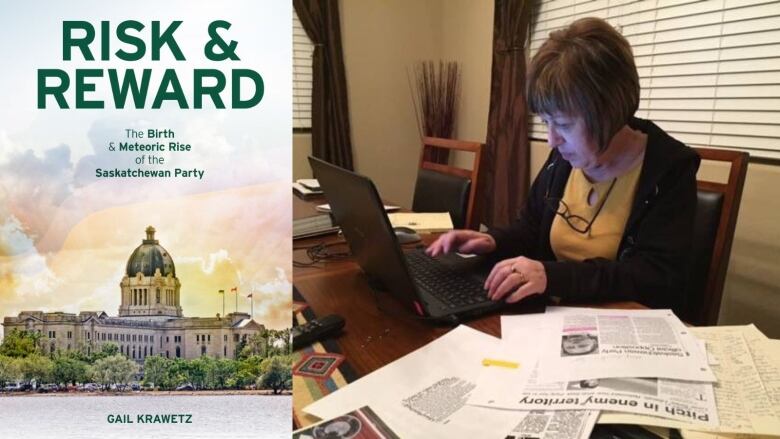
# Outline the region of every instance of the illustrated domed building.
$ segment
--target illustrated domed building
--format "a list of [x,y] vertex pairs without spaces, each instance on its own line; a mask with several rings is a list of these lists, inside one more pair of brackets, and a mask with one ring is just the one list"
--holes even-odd
[[128,259],[125,276],[120,283],[122,294],[122,301],[119,310],[119,317],[150,316],[183,317],[179,299],[181,284],[176,276],[174,263],[169,253],[154,239],[155,229],[150,226],[146,229],[146,238],[133,252]]
[[78,314],[59,312],[23,311],[16,317],[5,317],[3,323],[5,334],[15,329],[40,332],[45,338],[45,347],[47,351],[79,349],[87,353],[97,350],[105,343],[113,343],[119,346],[121,353],[141,363],[148,355],[160,355],[171,358],[195,358],[205,355],[232,358],[241,341],[254,334],[264,330],[264,326],[253,320],[249,314],[237,312],[207,318],[195,317],[185,318],[180,304],[181,282],[177,277],[173,258],[155,237],[156,230],[150,226],[146,230],[146,238],[131,254],[127,262],[125,273],[120,283],[121,301],[118,317],[108,316],[105,312],[83,311]]

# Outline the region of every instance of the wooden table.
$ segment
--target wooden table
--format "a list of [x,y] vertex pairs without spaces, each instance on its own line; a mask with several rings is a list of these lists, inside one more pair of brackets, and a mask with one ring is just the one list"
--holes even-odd
[[[293,282],[318,317],[336,313],[346,318],[346,328],[338,338],[338,343],[343,353],[359,375],[363,376],[423,346],[449,331],[452,327],[435,325],[430,322],[415,319],[412,313],[404,308],[389,295],[372,291],[359,267],[352,259],[318,263],[310,267],[294,267],[293,272]],[[304,248],[322,242],[334,243],[344,240],[337,235],[294,241],[294,261],[309,261]],[[476,329],[495,336],[500,336],[500,318],[497,313],[469,321],[465,323]],[[315,206],[326,202],[322,197],[305,201],[294,196],[294,219],[316,214]],[[603,308],[642,309],[646,307],[634,302],[616,302],[596,305]],[[425,241],[432,241],[436,236],[424,236]]]
[[[413,313],[405,309],[393,298],[386,294],[373,292],[356,262],[350,258],[334,261],[318,263],[308,267],[295,266],[293,270],[293,283],[317,317],[335,313],[346,318],[346,328],[336,339],[340,350],[357,376],[364,376],[423,346],[449,331],[451,327],[437,325],[411,317]],[[298,429],[318,420],[302,412],[302,407],[318,397],[295,385],[293,407],[293,428]],[[321,243],[334,243],[343,242],[343,238],[335,234],[295,241],[293,259],[300,262],[308,262],[305,248]],[[491,314],[467,322],[468,326],[495,336],[500,336],[500,314]],[[321,197],[304,201],[294,196],[294,219],[318,214],[314,207],[327,201]],[[596,427],[610,434],[595,434],[591,437],[618,437],[629,436],[620,428],[637,429],[633,426],[608,425]],[[592,305],[603,308],[626,309],[644,309],[645,307],[635,302],[616,302]],[[429,242],[435,239],[434,235],[424,235],[423,240]],[[503,314],[511,313],[511,309],[502,311]],[[320,388],[327,387],[319,383]]]

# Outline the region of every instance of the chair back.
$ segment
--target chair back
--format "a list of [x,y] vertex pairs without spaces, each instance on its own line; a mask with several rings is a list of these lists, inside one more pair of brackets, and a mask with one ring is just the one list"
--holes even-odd
[[684,308],[681,313],[682,320],[695,325],[717,325],[730,254],[748,163],[748,154],[744,152],[705,148],[694,148],[703,160],[729,163],[729,174],[726,183],[698,180],[697,185],[697,205],[692,249],[689,261],[689,273]]
[[[479,174],[481,163],[481,155],[484,144],[474,142],[428,137],[424,137],[420,161],[420,166],[414,192],[412,210],[416,212],[449,212],[455,228],[470,228],[474,229],[479,227],[479,221],[477,217],[476,196],[479,184]],[[473,165],[471,169],[467,169],[428,160],[433,154],[425,152],[435,148],[443,148],[449,150],[465,151],[473,153]]]

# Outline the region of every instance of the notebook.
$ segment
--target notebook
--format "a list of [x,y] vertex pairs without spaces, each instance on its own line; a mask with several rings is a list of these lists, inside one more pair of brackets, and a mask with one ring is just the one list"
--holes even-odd
[[316,215],[293,220],[293,240],[323,235],[337,232],[339,228],[333,224],[330,215],[324,214],[326,215]]
[[313,189],[309,188],[298,182],[293,182],[292,184],[293,192],[303,199],[307,199],[321,195],[323,192],[319,189]]

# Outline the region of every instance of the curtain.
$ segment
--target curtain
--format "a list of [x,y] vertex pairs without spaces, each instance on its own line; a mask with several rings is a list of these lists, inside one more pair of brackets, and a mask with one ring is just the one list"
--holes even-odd
[[530,149],[528,137],[527,110],[525,93],[526,69],[524,46],[530,23],[532,0],[495,0],[493,50],[490,99],[486,149],[483,155],[485,161],[483,193],[482,222],[491,227],[507,226],[518,215],[528,192]]
[[314,45],[313,58],[312,103],[312,155],[346,169],[353,170],[352,150],[346,84],[346,79],[341,41],[338,0],[293,0],[293,5],[304,29]]

